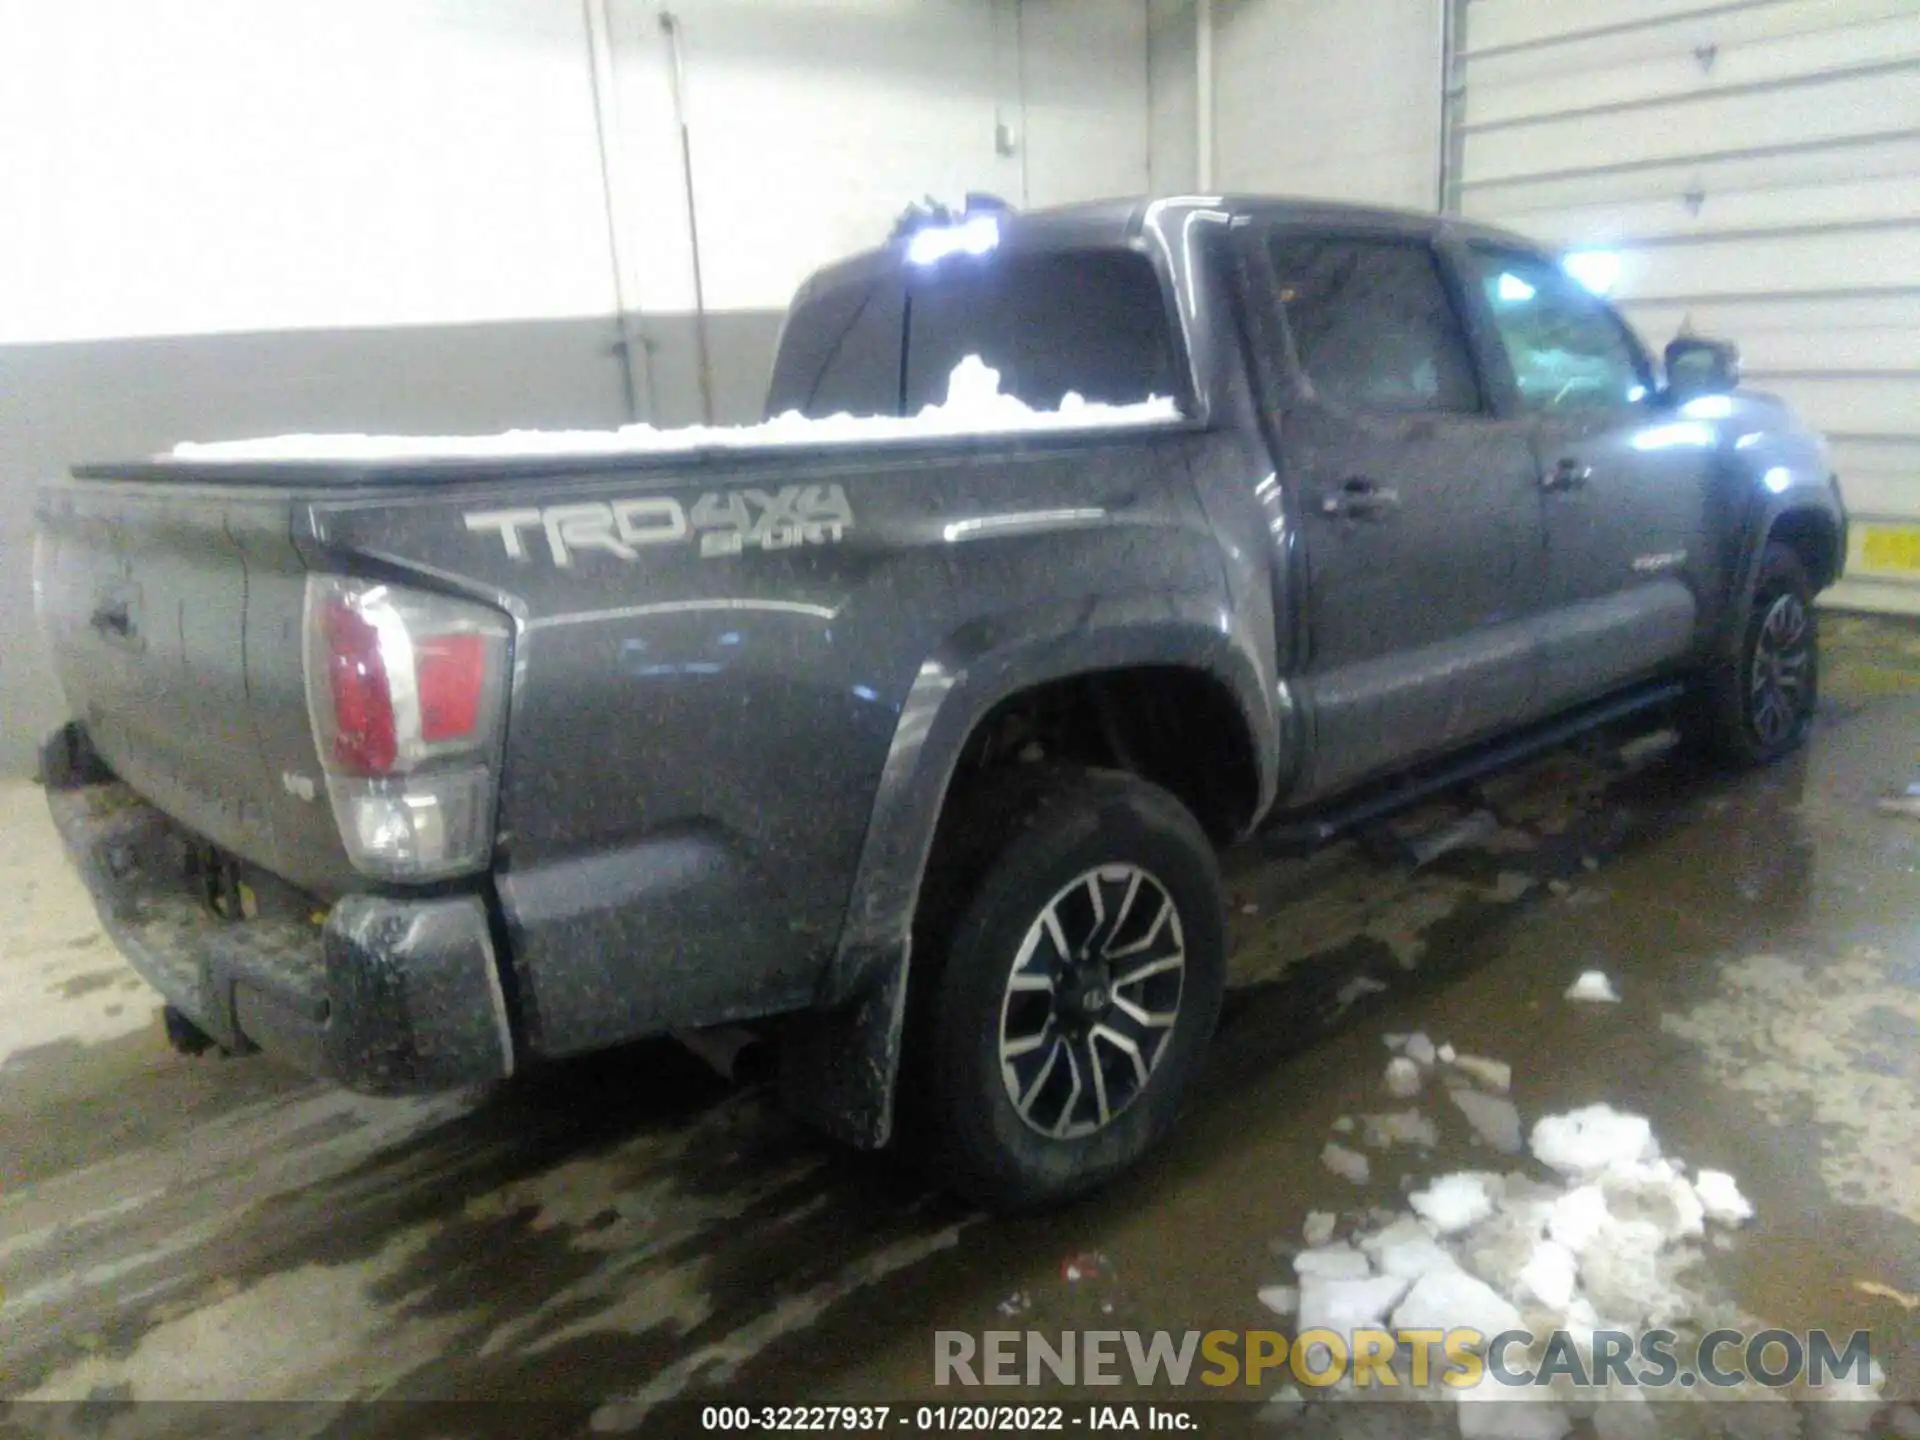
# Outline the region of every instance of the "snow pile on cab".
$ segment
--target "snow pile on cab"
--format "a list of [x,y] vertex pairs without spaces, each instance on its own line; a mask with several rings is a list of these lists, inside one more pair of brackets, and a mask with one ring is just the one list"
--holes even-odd
[[1000,373],[970,354],[951,372],[946,399],[911,416],[835,416],[810,419],[793,410],[755,425],[660,428],[641,423],[610,430],[517,430],[495,435],[433,435],[297,434],[237,441],[181,443],[173,447],[169,458],[197,462],[327,461],[364,463],[406,459],[452,459],[692,453],[707,450],[881,442],[915,439],[1089,431],[1165,425],[1182,419],[1175,400],[1156,396],[1128,406],[1093,403],[1070,391],[1056,410],[1037,410],[999,389]]
[[[1684,1366],[1691,1345],[1713,1328],[1765,1329],[1691,1276],[1707,1244],[1722,1247],[1754,1211],[1731,1175],[1665,1157],[1647,1118],[1598,1104],[1540,1118],[1525,1134],[1534,1165],[1525,1170],[1471,1170],[1405,1182],[1407,1210],[1311,1215],[1288,1283],[1260,1288],[1262,1305],[1292,1319],[1291,1333],[1476,1329],[1485,1337],[1520,1329],[1537,1338],[1530,1350],[1512,1344],[1503,1355],[1508,1368],[1553,1375],[1550,1384],[1516,1388],[1488,1380],[1459,1391],[1438,1380],[1447,1363],[1435,1352],[1424,1390],[1406,1384],[1414,1372],[1407,1346],[1393,1365],[1399,1387],[1355,1386],[1351,1373],[1303,1398],[1294,1385],[1275,1396],[1267,1417],[1301,1432],[1349,1434],[1361,1413],[1320,1402],[1366,1399],[1412,1403],[1394,1412],[1403,1423],[1368,1425],[1368,1433],[1563,1438],[1584,1417],[1601,1437],[1664,1434],[1647,1402],[1703,1400],[1784,1401],[1785,1395],[1751,1384],[1715,1391],[1677,1386],[1649,1390],[1620,1385],[1595,1363],[1596,1331],[1640,1336],[1665,1328],[1678,1337],[1669,1350]],[[1437,1048],[1424,1036],[1392,1037],[1397,1063],[1437,1074],[1483,1149],[1514,1153],[1519,1113],[1497,1112],[1512,1076],[1506,1065]],[[1820,1434],[1863,1433],[1878,1402],[1873,1388],[1831,1382],[1822,1398],[1855,1402],[1815,1406]],[[1417,1128],[1404,1116],[1366,1118],[1371,1132],[1391,1118],[1396,1134]],[[1792,1406],[1766,1409],[1797,1431]],[[1765,1420],[1749,1405],[1745,1419]]]

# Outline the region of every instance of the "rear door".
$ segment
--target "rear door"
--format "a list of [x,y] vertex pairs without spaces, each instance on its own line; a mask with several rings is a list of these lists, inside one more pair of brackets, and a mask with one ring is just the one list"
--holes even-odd
[[1526,717],[1534,701],[1530,623],[1540,607],[1541,534],[1532,454],[1524,426],[1496,417],[1487,403],[1445,274],[1425,234],[1282,226],[1266,231],[1257,261],[1287,354],[1264,357],[1284,375],[1276,401],[1282,477],[1302,526],[1307,567],[1308,652],[1299,684],[1313,723],[1312,759],[1302,799],[1314,798],[1401,763],[1471,741]]
[[1540,702],[1547,710],[1569,705],[1679,661],[1692,647],[1696,614],[1694,579],[1714,558],[1703,553],[1702,528],[1717,435],[1709,415],[1680,412],[1658,400],[1651,365],[1631,331],[1606,304],[1546,257],[1520,249],[1473,243],[1454,250],[1463,271],[1463,287],[1480,307],[1493,343],[1488,368],[1500,407],[1526,422],[1535,453],[1537,500],[1545,542],[1544,601],[1552,617],[1542,636]]

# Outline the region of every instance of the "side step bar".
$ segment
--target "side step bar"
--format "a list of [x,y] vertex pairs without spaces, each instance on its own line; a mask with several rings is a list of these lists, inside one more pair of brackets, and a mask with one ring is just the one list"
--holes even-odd
[[1610,724],[1671,705],[1683,698],[1687,687],[1679,681],[1660,682],[1576,711],[1448,761],[1443,761],[1384,786],[1371,787],[1333,808],[1283,820],[1259,833],[1256,843],[1278,852],[1297,852],[1320,847],[1363,825],[1535,757]]

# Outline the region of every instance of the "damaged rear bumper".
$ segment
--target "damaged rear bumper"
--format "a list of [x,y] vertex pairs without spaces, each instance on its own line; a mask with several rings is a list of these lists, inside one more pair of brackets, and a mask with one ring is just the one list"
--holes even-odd
[[252,918],[228,919],[212,912],[190,881],[189,857],[198,842],[122,783],[111,779],[47,789],[49,807],[69,855],[87,885],[106,931],[136,970],[177,1008],[223,1047],[237,1053],[263,1048],[308,1072],[365,1092],[395,1094],[454,1089],[505,1078],[513,1069],[513,1045],[485,904],[474,894],[408,900],[361,894],[343,898],[320,920],[306,904],[264,903]]

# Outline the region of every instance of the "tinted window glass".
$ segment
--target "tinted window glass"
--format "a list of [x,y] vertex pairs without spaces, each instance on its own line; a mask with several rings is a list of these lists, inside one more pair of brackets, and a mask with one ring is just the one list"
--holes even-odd
[[1470,259],[1511,365],[1522,403],[1529,409],[1560,412],[1619,407],[1640,401],[1648,392],[1642,363],[1619,320],[1604,303],[1557,267],[1533,255],[1475,248]]
[[843,412],[859,415],[896,414],[899,406],[903,293],[898,283],[883,279],[826,286],[796,304],[783,331],[768,391],[767,414],[776,415],[791,409],[815,417]]
[[1160,282],[1146,258],[1125,252],[1083,252],[1025,256],[992,254],[949,259],[916,281],[910,293],[905,395],[908,412],[945,400],[949,376],[961,360],[972,353],[1000,372],[1000,389],[1036,408],[1054,409],[1068,391],[1094,402],[1125,404],[1176,394],[1170,337]]
[[1269,246],[1281,304],[1300,365],[1318,393],[1339,403],[1373,411],[1473,411],[1481,404],[1469,354],[1429,247],[1416,242],[1281,237]]

